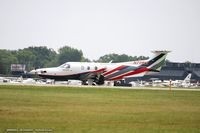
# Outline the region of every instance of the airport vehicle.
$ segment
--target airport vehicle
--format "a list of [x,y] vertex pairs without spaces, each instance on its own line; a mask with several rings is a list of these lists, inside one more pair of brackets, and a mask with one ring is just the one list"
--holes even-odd
[[104,63],[84,62],[67,62],[62,65],[57,67],[36,69],[29,72],[32,74],[34,74],[38,75],[43,78],[52,79],[59,81],[66,81],[71,79],[74,80],[80,80],[84,83],[83,84],[87,82],[90,85],[95,84],[100,85],[104,84],[104,81],[115,81],[125,79],[129,77],[136,77],[143,76],[147,74],[151,74],[157,72],[159,72],[161,68],[165,62],[166,57],[169,52],[170,51],[152,51],[155,55],[154,57],[148,60],[143,60],[126,62],[116,63],[108,62],[110,63]]

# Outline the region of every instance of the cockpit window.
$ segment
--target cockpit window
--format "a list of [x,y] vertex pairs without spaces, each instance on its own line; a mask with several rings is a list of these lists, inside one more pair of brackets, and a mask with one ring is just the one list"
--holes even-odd
[[70,65],[66,63],[60,66],[62,68],[70,68]]
[[70,68],[70,66],[71,65],[67,64],[66,63],[65,68]]

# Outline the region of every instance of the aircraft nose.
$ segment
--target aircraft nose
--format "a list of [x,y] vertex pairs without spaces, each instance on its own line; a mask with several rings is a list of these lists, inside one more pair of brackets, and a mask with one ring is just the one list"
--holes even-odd
[[33,74],[37,74],[37,72],[34,68],[34,70],[32,70],[28,73]]

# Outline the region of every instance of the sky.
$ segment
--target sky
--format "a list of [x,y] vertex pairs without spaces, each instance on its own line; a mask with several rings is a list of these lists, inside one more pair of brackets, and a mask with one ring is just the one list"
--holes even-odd
[[138,56],[142,55],[147,56],[152,56],[151,50],[168,50],[172,51],[167,58],[169,60],[175,62],[182,62],[189,61],[197,63],[200,63],[200,0],[0,0],[0,49],[5,49],[14,50],[26,48],[30,46],[46,46],[55,50],[57,50],[66,45],[82,50],[85,57],[92,60],[97,59],[101,56],[112,53],[123,54],[127,54],[133,56]]

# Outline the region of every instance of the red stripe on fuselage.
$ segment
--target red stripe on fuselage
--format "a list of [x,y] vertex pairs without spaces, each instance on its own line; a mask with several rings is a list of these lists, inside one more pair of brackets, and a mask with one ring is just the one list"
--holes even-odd
[[111,80],[119,80],[123,79],[123,77],[132,75],[144,72],[150,70],[147,68],[142,68],[135,70],[125,74],[123,74],[119,76],[109,79]]
[[103,68],[98,70],[92,71],[90,72],[94,73],[100,73],[105,71],[105,68]]
[[104,73],[103,75],[106,76],[116,71],[117,71],[122,69],[127,66],[123,65],[121,66],[120,66],[116,68]]

